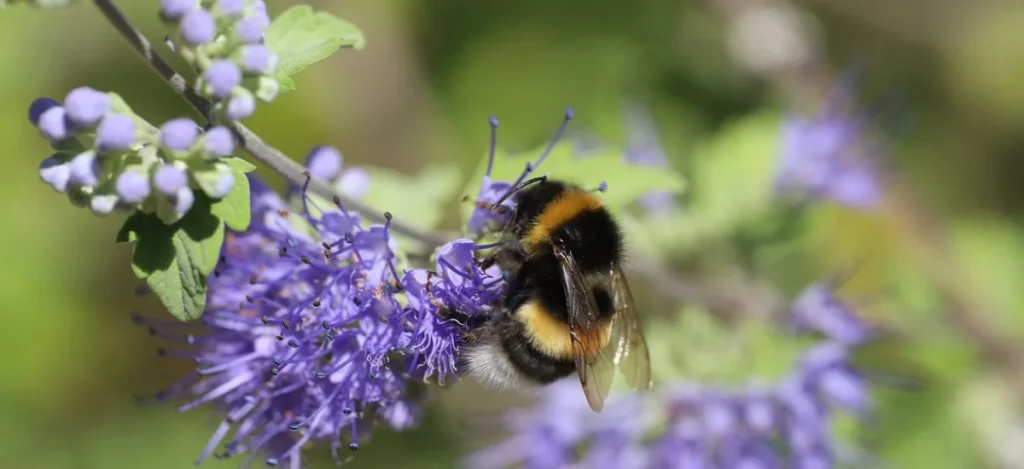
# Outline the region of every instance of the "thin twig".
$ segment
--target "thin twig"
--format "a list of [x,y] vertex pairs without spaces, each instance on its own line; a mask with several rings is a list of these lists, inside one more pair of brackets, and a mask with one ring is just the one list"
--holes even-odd
[[[208,116],[213,104],[196,93],[183,76],[179,74],[164,60],[159,56],[145,37],[110,0],[94,0],[94,3],[107,19],[154,70],[201,115]],[[266,143],[256,134],[240,123],[233,123],[232,127],[239,140],[239,146],[255,160],[283,176],[288,181],[301,187],[306,181],[306,169],[283,153]],[[344,205],[364,215],[373,222],[382,223],[386,221],[384,214],[355,199],[350,198],[323,181],[313,178],[309,186],[313,193],[328,199],[337,198]],[[412,238],[430,247],[439,246],[450,240],[445,237],[432,233],[421,231],[398,220],[392,220],[390,226],[394,232]]]

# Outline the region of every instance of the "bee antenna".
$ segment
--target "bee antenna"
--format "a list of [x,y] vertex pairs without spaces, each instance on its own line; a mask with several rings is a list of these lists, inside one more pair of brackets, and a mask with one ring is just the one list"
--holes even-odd
[[520,183],[516,186],[514,186],[507,191],[504,195],[493,204],[493,206],[498,207],[507,199],[512,195],[521,190],[527,187],[536,183],[543,182],[547,180],[547,176],[540,176]]

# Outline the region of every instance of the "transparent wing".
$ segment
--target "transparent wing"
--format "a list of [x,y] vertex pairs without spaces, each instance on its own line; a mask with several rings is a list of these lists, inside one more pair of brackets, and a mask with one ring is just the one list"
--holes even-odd
[[567,302],[568,320],[574,360],[585,395],[591,408],[596,412],[601,412],[613,380],[615,365],[604,336],[608,332],[598,319],[598,311],[593,293],[584,281],[583,276],[573,257],[557,246],[554,251],[562,266],[563,282]]
[[620,267],[616,266],[611,273],[611,293],[616,313],[609,346],[613,351],[613,361],[625,378],[628,385],[633,389],[647,390],[652,387],[649,354],[637,312],[628,283]]

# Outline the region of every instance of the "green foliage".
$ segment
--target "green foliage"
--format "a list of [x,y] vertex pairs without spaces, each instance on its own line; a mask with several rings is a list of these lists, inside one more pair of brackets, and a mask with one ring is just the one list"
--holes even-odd
[[422,230],[430,230],[436,227],[443,217],[447,202],[452,199],[459,187],[461,176],[458,166],[449,164],[441,166],[431,166],[411,175],[380,167],[365,167],[371,181],[369,192],[362,198],[370,206],[391,212],[396,219]]
[[772,191],[773,174],[779,139],[780,116],[774,112],[766,111],[748,115],[726,125],[693,151],[690,178],[693,182],[685,209],[668,217],[654,217],[647,219],[628,217],[625,225],[627,234],[636,248],[652,254],[667,250],[678,253],[692,252],[705,242],[730,236],[753,223],[764,221],[775,209]]
[[282,93],[294,90],[294,83],[290,76],[331,55],[340,48],[352,48],[360,51],[366,44],[362,31],[353,24],[325,12],[315,12],[309,5],[297,5],[288,9],[275,19],[266,32],[265,43],[280,56],[280,62],[275,77],[278,81]]
[[[572,182],[586,188],[597,188],[602,181],[607,183],[608,189],[601,197],[607,207],[614,213],[622,213],[628,205],[636,201],[640,196],[655,191],[682,192],[686,186],[684,176],[669,168],[631,165],[625,160],[621,149],[609,148],[599,153],[581,158],[574,153],[572,142],[562,142],[555,146],[548,157],[534,173]],[[511,155],[500,149],[496,153],[492,173],[492,181],[514,181],[523,171],[527,162],[534,162],[548,145],[532,150],[516,155]],[[480,182],[486,171],[488,161],[486,153],[462,193],[474,198],[480,189]],[[463,220],[468,220],[474,207],[470,202],[460,206]]]
[[249,183],[246,173],[256,170],[255,166],[239,158],[232,157],[223,159],[232,169],[235,182],[229,194],[222,199],[213,203],[212,208],[212,213],[225,222],[230,229],[237,231],[244,231],[248,226],[251,220],[250,203],[250,190]]
[[1019,229],[1010,223],[989,219],[981,218],[957,222],[953,226],[951,242],[956,264],[962,270],[958,276],[983,302],[987,310],[985,314],[998,324],[1001,332],[1024,341],[1024,317],[1021,313],[1024,308],[1024,289],[1020,289],[1020,279],[1024,278],[1024,237]]
[[213,213],[213,201],[197,190],[196,199],[191,210],[178,222],[172,225],[165,225],[156,215],[136,212],[127,219],[117,236],[117,242],[135,242],[131,266],[137,277],[144,279],[172,315],[181,320],[193,320],[199,318],[205,306],[207,276],[212,273],[217,263],[225,233],[223,220]]

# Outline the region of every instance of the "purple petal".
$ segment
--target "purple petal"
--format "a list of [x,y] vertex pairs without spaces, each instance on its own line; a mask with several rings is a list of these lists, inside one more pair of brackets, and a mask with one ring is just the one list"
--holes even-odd
[[70,181],[75,184],[81,186],[92,186],[98,183],[99,175],[99,164],[94,153],[90,151],[79,154],[72,159],[70,163]]
[[241,52],[241,63],[244,71],[253,74],[257,74],[272,73],[271,67],[274,53],[266,46],[258,44],[244,45]]
[[180,25],[180,34],[182,39],[190,45],[195,46],[203,45],[209,43],[214,39],[216,32],[216,25],[214,17],[208,12],[202,9],[194,9],[185,14],[182,18]]
[[307,157],[306,165],[313,177],[327,181],[331,181],[335,179],[341,171],[343,162],[343,157],[340,151],[333,147],[329,146],[319,146],[310,151]]
[[90,127],[96,124],[110,109],[110,99],[106,94],[87,87],[82,87],[72,90],[65,98],[64,105],[68,118],[76,125],[80,127]]
[[139,173],[131,171],[126,171],[119,176],[115,185],[118,196],[125,202],[131,204],[141,203],[150,195],[150,187],[149,182],[145,176]]
[[172,21],[176,21],[182,18],[188,12],[198,7],[197,0],[161,0],[160,8],[160,12],[163,18]]
[[270,23],[269,18],[265,13],[257,13],[245,16],[235,24],[235,33],[243,42],[250,43],[256,43],[262,40],[265,32]]
[[71,176],[71,168],[70,163],[55,155],[47,158],[42,161],[39,168],[40,179],[58,192],[66,193]]
[[211,63],[205,74],[205,78],[210,88],[212,96],[220,100],[230,96],[233,90],[241,84],[242,77],[241,72],[237,66],[232,62],[227,60],[216,60]]
[[343,171],[340,179],[336,182],[336,187],[345,194],[354,198],[359,198],[365,195],[370,190],[371,180],[369,175],[364,168],[356,167],[352,167]]
[[120,114],[111,114],[102,119],[98,127],[96,133],[96,145],[98,150],[106,152],[114,152],[128,149],[135,141],[136,126],[131,117]]
[[234,121],[242,120],[249,117],[254,113],[256,104],[254,99],[251,94],[246,93],[233,96],[228,103],[227,112],[228,118]]
[[175,211],[178,215],[182,216],[187,213],[192,206],[195,199],[193,191],[188,187],[183,187],[175,194],[173,202],[174,203]]
[[154,175],[153,180],[154,185],[160,193],[170,197],[178,193],[181,189],[186,187],[188,183],[188,178],[186,174],[182,169],[170,164],[166,164],[157,169]]
[[41,113],[38,122],[38,127],[42,135],[48,140],[52,142],[57,142],[66,139],[72,130],[69,125],[65,109],[59,106],[54,106]]
[[206,153],[210,156],[216,157],[229,156],[234,153],[234,138],[231,132],[228,128],[221,126],[210,128],[204,135],[204,145]]
[[38,126],[42,114],[52,108],[61,106],[58,102],[50,98],[44,98],[38,98],[31,103],[29,107],[29,120],[33,125]]
[[160,140],[162,145],[174,151],[186,151],[192,146],[199,134],[199,128],[195,122],[187,118],[178,118],[167,121],[160,129]]
[[93,213],[97,215],[104,216],[108,215],[113,212],[117,205],[118,199],[116,195],[108,194],[95,194],[90,200],[90,207]]

